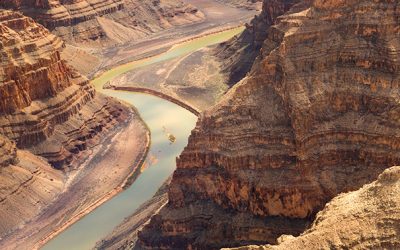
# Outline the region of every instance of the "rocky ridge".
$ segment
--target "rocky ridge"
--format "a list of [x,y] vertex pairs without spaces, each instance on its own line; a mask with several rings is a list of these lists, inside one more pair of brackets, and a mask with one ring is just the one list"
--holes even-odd
[[400,237],[399,233],[400,227],[400,167],[396,166],[386,170],[381,174],[375,182],[364,186],[359,190],[352,192],[341,194],[328,203],[322,211],[318,213],[315,220],[310,228],[298,237],[287,235],[280,237],[278,246],[269,245],[261,246],[247,246],[234,249],[237,250],[262,250],[283,249],[287,250],[304,249],[342,249],[346,248],[359,249],[400,249]]
[[89,84],[88,80],[66,65],[61,58],[58,50],[63,44],[59,39],[50,33],[42,26],[37,24],[31,19],[15,12],[7,11],[1,11],[0,18],[2,56],[0,76],[2,80],[0,87],[1,98],[0,103],[0,133],[16,143],[19,148],[29,149],[36,154],[46,157],[55,167],[61,168],[67,166],[73,160],[73,155],[87,148],[86,142],[107,126],[112,126],[112,123],[123,111],[108,99],[95,94],[94,88]]
[[[327,202],[340,193],[355,190],[376,179],[383,170],[400,162],[399,140],[397,131],[400,127],[398,102],[399,96],[400,70],[399,2],[386,0],[338,1],[300,1],[283,14],[277,14],[273,25],[268,29],[259,54],[248,76],[234,86],[218,104],[201,115],[197,125],[189,139],[189,144],[179,158],[169,192],[169,202],[139,235],[138,248],[189,249],[213,249],[253,244],[277,243],[277,238],[283,234],[298,235],[303,231]],[[278,10],[295,2],[264,0],[264,7],[269,6],[266,10]]]
[[[63,45],[62,41],[42,26],[19,13],[0,9],[0,165],[0,222],[0,235],[3,236],[33,217],[62,191],[66,177],[65,173],[78,167],[90,153],[90,148],[98,143],[118,122],[129,120],[133,114],[128,108],[113,100],[97,94],[89,82],[61,59],[59,50]],[[53,168],[62,169],[65,171],[58,171]]]
[[17,1],[12,0],[0,3],[2,7],[21,11],[26,15],[31,17],[35,20],[69,43],[100,45],[120,43],[135,40],[148,35],[158,30],[167,28],[173,26],[202,20],[203,16],[201,12],[191,5],[185,4],[179,0],[167,1],[161,0],[153,1],[147,0],[143,1],[129,0],[67,0],[31,1],[27,0]]

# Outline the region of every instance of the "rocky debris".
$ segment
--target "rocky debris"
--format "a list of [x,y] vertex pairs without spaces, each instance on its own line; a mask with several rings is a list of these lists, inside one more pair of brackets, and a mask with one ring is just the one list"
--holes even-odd
[[[13,151],[17,154],[13,154],[14,160],[5,167],[0,168],[0,233],[1,237],[8,234],[21,225],[34,217],[62,191],[65,183],[65,178],[63,173],[54,169],[43,159],[34,155],[30,152],[17,150],[14,147]],[[0,160],[5,156],[0,148]]]
[[[400,50],[399,15],[399,3],[395,1],[333,1],[301,1],[277,19],[272,27],[265,27],[266,37],[256,61],[247,77],[234,86],[217,105],[202,114],[189,140],[189,144],[179,158],[169,192],[169,202],[139,235],[138,247],[149,249],[159,248],[166,249],[213,249],[254,244],[276,244],[278,236],[282,234],[298,235],[324,206],[339,193],[355,190],[376,179],[383,170],[400,163],[399,116]],[[285,6],[291,1],[275,1]],[[273,2],[264,0],[264,8]]]
[[84,43],[99,44],[98,45],[128,42],[145,36],[153,32],[173,26],[202,20],[204,15],[192,5],[186,4],[179,0],[140,0],[67,0],[59,0],[37,1],[24,0],[20,1],[12,0],[10,1],[1,1],[0,6],[7,8],[21,11],[26,15],[31,17],[36,21],[40,23],[67,42],[80,44]]
[[288,235],[280,237],[278,246],[269,245],[263,246],[247,246],[234,249],[237,250],[275,250],[319,249],[400,249],[400,167],[393,167],[384,171],[375,182],[364,186],[357,191],[341,194],[328,203],[322,211],[318,213],[312,226],[299,237],[295,237]]

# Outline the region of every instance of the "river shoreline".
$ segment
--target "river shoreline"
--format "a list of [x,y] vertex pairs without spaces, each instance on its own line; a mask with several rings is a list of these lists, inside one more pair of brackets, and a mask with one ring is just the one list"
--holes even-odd
[[197,116],[199,116],[201,112],[201,111],[193,107],[185,102],[184,101],[172,96],[152,89],[139,87],[125,86],[106,85],[108,86],[104,86],[105,89],[109,89],[123,91],[135,92],[153,95],[176,104],[187,110]]
[[151,143],[151,134],[148,129],[146,136],[147,145],[146,146],[140,157],[141,158],[139,162],[134,164],[135,165],[131,174],[127,177],[125,179],[120,185],[109,192],[85,209],[78,214],[71,218],[63,225],[41,240],[35,245],[33,249],[39,249],[43,246],[48,242],[68,228],[72,225],[77,222],[85,216],[90,213],[103,204],[121,192],[130,185],[132,184],[131,180],[132,176],[134,176],[139,172],[142,165],[147,156]]
[[238,24],[230,25],[223,27],[215,27],[205,31],[200,34],[194,35],[190,35],[184,38],[177,40],[175,40],[173,44],[161,47],[161,48],[156,45],[152,46],[147,52],[130,57],[132,58],[122,60],[115,63],[111,65],[108,65],[104,67],[102,66],[98,68],[93,72],[89,74],[89,77],[94,79],[99,77],[103,74],[112,69],[128,65],[133,62],[149,59],[154,57],[159,56],[167,52],[174,47],[190,41],[212,35],[236,29],[244,26],[244,23],[240,23]]

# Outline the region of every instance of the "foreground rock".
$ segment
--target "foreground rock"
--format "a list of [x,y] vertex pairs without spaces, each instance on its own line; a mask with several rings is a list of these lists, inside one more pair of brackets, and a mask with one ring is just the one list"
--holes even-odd
[[135,0],[131,1],[119,0],[81,0],[63,1],[59,0],[47,1],[34,1],[24,0],[20,1],[13,0],[9,1],[3,1],[0,5],[4,7],[22,11],[25,15],[30,16],[69,43],[85,44],[96,45],[92,42],[102,45],[132,41],[150,34],[156,31],[168,28],[175,25],[180,25],[203,20],[203,14],[197,10],[194,6],[186,4],[179,0],[159,0],[155,1],[149,0]]
[[[25,222],[30,221],[53,201],[67,187],[66,183],[71,171],[80,170],[95,151],[95,147],[109,136],[125,129],[133,120],[137,123],[132,130],[136,132],[138,144],[133,146],[137,151],[144,150],[146,146],[146,130],[137,115],[129,108],[111,99],[98,94],[86,79],[65,63],[60,57],[59,49],[63,46],[63,42],[42,26],[36,23],[31,19],[13,11],[0,10],[0,177],[1,181],[0,190],[0,236],[4,239],[16,230],[23,228]],[[140,152],[132,152],[133,159],[126,159],[129,163],[121,164],[121,175],[110,180],[104,188],[110,188],[93,194],[97,200],[101,194],[108,192],[123,182],[132,171],[131,166]],[[91,202],[90,197],[81,196],[87,202]],[[1,242],[1,249],[7,249]],[[21,237],[18,245],[22,246]],[[69,206],[63,203],[64,208]],[[62,170],[57,172],[54,168]],[[81,206],[78,210],[86,207]]]
[[400,167],[393,167],[386,170],[379,176],[377,181],[364,186],[359,190],[353,192],[342,194],[330,201],[326,206],[317,216],[311,228],[298,237],[284,236],[280,238],[280,244],[276,246],[267,245],[265,246],[250,246],[235,248],[235,250],[267,250],[315,249],[400,249],[400,237],[399,233],[400,227]]
[[[398,106],[400,75],[399,54],[400,48],[398,28],[399,4],[395,1],[301,1],[294,5],[269,28],[259,55],[248,76],[233,87],[217,105],[203,114],[189,140],[189,144],[177,161],[177,168],[169,192],[169,202],[140,234],[137,248],[184,249],[213,249],[253,244],[277,243],[277,238],[283,234],[299,235],[303,231],[327,202],[340,193],[355,190],[376,179],[384,169],[400,163],[400,157],[398,131],[400,127]],[[264,7],[272,2],[265,0]]]

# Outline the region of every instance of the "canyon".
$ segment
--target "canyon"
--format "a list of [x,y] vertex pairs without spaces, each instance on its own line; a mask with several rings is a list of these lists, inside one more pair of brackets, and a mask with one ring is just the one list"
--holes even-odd
[[[213,249],[255,244],[275,244],[282,234],[297,236],[310,226],[317,213],[333,198],[340,193],[356,190],[373,181],[387,168],[399,164],[399,153],[397,132],[399,71],[399,7],[396,1],[265,1],[262,15],[256,18],[248,33],[253,34],[252,42],[261,41],[261,47],[247,76],[232,87],[226,95],[213,107],[201,114],[198,122],[189,139],[189,143],[177,161],[177,166],[169,190],[169,201],[140,233],[136,248],[153,249]],[[398,235],[390,233],[388,241],[399,242]],[[394,228],[398,227],[396,212],[393,216]],[[230,41],[233,45],[241,41]],[[376,234],[372,239],[380,239]]]
[[[60,49],[64,46],[64,42],[32,19],[16,12],[0,9],[0,46],[1,50],[0,91],[0,158],[1,166],[0,175],[1,183],[0,233],[2,240],[15,236],[29,225],[36,225],[39,214],[45,215],[51,204],[57,204],[58,209],[51,215],[62,214],[62,220],[68,220],[87,206],[121,184],[132,172],[131,165],[145,148],[147,141],[147,130],[136,112],[127,106],[115,100],[97,93],[88,80],[65,62],[60,55]],[[126,148],[131,152],[131,156],[117,160],[122,165],[113,169],[118,175],[103,181],[104,186],[93,190],[91,194],[84,197],[77,192],[77,197],[68,197],[69,190],[81,191],[86,188],[78,186],[95,180],[99,177],[85,174],[86,167],[93,163],[93,157],[97,162],[96,168],[99,174],[110,171],[107,164],[101,168],[101,162],[106,163],[107,159],[96,156],[99,146],[103,144],[112,136],[131,134],[134,143]],[[65,209],[69,209],[70,215],[65,216]],[[103,156],[110,149],[103,148]],[[44,223],[41,229],[52,224]],[[35,228],[34,233],[41,231]],[[50,215],[47,219],[54,218]]]
[[152,1],[148,0],[140,1],[128,0],[130,1],[118,0],[60,0],[38,1],[23,0],[21,1],[7,1],[0,4],[0,6],[20,11],[26,15],[31,17],[68,43],[76,43],[81,44],[86,42],[93,46],[93,42],[103,45],[110,43],[119,43],[137,39],[163,29],[176,25],[180,25],[204,19],[203,15],[194,6],[186,4],[178,0],[167,1],[163,0]]
[[[94,219],[103,213],[93,210],[106,202],[118,216],[112,217],[113,223],[129,212],[115,209],[121,204],[135,208],[135,212],[95,245],[96,249],[222,249],[242,250],[265,249],[370,249],[379,248],[396,249],[400,247],[400,157],[400,105],[400,3],[394,0],[184,0],[47,0],[43,1],[11,0],[0,3],[0,249],[38,249],[62,231],[74,235],[75,222],[90,223],[83,217],[90,212]],[[105,233],[95,227],[86,235],[86,225],[76,231],[91,240],[81,244],[79,249],[85,249]],[[56,249],[66,238],[47,244],[44,249]],[[154,97],[131,92],[143,92],[170,100],[161,102]],[[164,184],[149,201],[141,200],[154,194],[159,182]],[[186,142],[187,135],[197,118],[197,123]],[[185,122],[174,116],[185,117]]]

